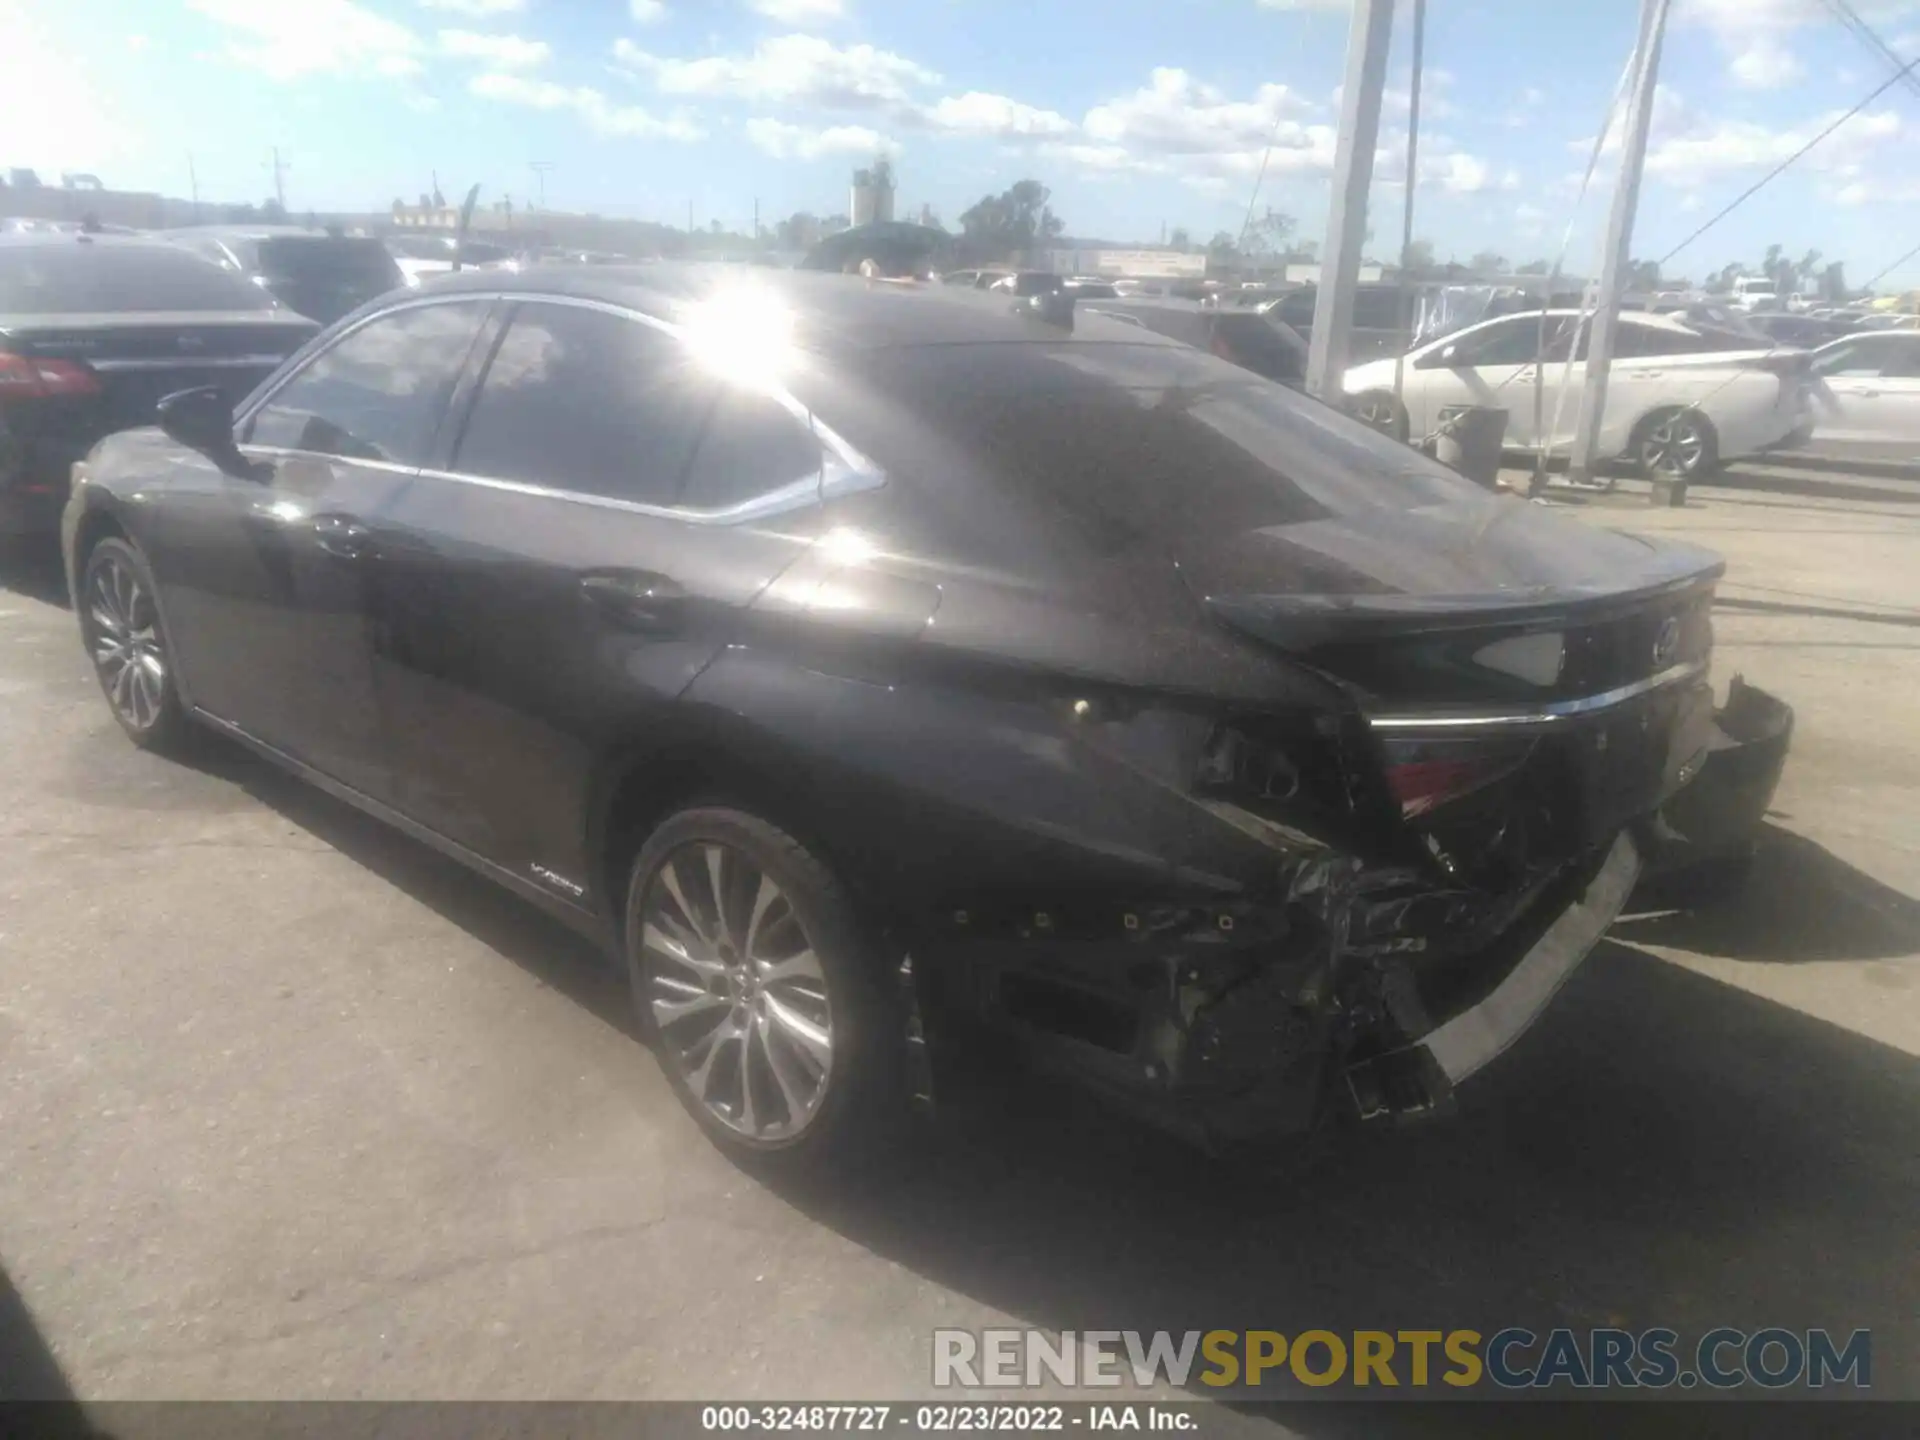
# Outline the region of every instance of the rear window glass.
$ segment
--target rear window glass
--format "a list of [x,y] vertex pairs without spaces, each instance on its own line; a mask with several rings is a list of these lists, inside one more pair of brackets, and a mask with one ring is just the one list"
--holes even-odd
[[1196,532],[1214,534],[1379,510],[1401,510],[1482,495],[1471,483],[1334,410],[1203,353],[1176,344],[1072,343],[958,345],[878,352],[862,364],[865,396],[820,404],[817,410],[898,484],[965,528],[995,527],[1008,545],[1070,535],[1097,554],[1164,545]]
[[384,245],[372,238],[316,236],[269,237],[258,242],[259,263],[263,274],[271,278],[299,281],[367,281],[389,289],[402,283],[398,267]]
[[168,244],[126,245],[64,240],[57,243],[0,246],[0,313],[27,314],[259,310],[271,308],[274,301],[260,289],[185,248]]

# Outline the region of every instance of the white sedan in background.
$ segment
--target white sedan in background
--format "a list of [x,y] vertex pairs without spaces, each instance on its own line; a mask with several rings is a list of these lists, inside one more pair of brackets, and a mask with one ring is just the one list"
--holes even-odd
[[[1772,347],[1765,337],[1684,322],[1672,317],[1630,311],[1621,316],[1596,460],[1625,460],[1647,475],[1657,471],[1692,476],[1709,473],[1725,460],[1774,446],[1808,422],[1807,351]],[[1401,402],[1394,401],[1394,359],[1380,359],[1348,370],[1344,384],[1354,413],[1380,429],[1417,441],[1433,434],[1452,411],[1466,406],[1507,410],[1506,449],[1566,453],[1573,440],[1586,368],[1587,330],[1579,311],[1567,309],[1514,315],[1488,320],[1415,348],[1405,356]]]
[[1827,343],[1812,354],[1811,422],[1815,439],[1898,450],[1908,454],[1920,454],[1920,330],[1883,329],[1849,336]]

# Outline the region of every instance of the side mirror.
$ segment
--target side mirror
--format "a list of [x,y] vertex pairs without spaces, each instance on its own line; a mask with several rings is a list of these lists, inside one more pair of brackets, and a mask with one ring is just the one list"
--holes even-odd
[[207,386],[175,392],[163,398],[157,405],[158,424],[169,437],[209,458],[225,473],[251,476],[251,468],[234,443],[232,408],[225,396],[217,387]]

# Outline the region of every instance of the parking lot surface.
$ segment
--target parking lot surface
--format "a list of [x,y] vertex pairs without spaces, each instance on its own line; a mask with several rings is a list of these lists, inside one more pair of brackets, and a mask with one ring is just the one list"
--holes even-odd
[[1230,1168],[1061,1100],[986,1093],[886,1184],[778,1191],[733,1169],[701,1139],[626,1026],[624,986],[580,942],[488,884],[242,754],[213,744],[196,766],[153,759],[126,744],[96,692],[50,562],[16,558],[0,580],[0,1266],[18,1297],[0,1345],[25,1370],[34,1345],[81,1397],[911,1397],[929,1393],[932,1328],[1017,1323],[1060,1329],[1332,1328],[1781,1325],[1875,1330],[1874,1392],[1920,1397],[1920,1252],[1913,1246],[1920,1162],[1920,485],[1752,470],[1697,489],[1687,510],[1652,511],[1627,496],[1583,505],[1591,523],[1683,534],[1726,553],[1716,674],[1738,671],[1796,706],[1799,730],[1749,894],[1727,909],[1625,919],[1522,1044],[1462,1091],[1458,1117],[1416,1129],[1345,1137],[1304,1171]]

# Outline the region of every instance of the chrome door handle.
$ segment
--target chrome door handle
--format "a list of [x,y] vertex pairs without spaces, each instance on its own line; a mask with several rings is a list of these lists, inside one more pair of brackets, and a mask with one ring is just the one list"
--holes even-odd
[[658,573],[638,570],[615,569],[583,573],[579,580],[580,589],[591,603],[628,627],[643,630],[668,630],[678,624],[687,594],[684,588],[670,577]]
[[365,557],[372,549],[372,536],[369,529],[350,516],[328,514],[314,517],[312,524],[316,542],[323,551],[340,559],[357,560]]

